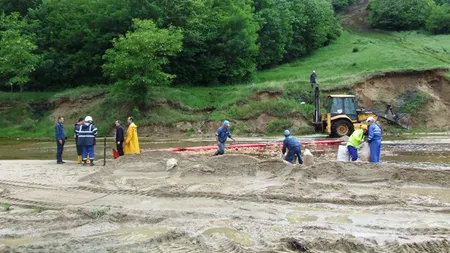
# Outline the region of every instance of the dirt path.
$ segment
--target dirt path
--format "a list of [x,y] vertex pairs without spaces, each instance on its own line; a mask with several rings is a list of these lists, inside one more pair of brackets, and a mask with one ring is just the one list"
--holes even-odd
[[[446,170],[437,170],[406,168],[389,163],[373,165],[363,163],[349,164],[334,162],[334,155],[326,153],[316,158],[316,164],[308,167],[291,166],[275,158],[275,151],[266,151],[253,156],[232,153],[222,157],[211,157],[204,154],[174,154],[153,152],[112,161],[105,167],[81,167],[72,163],[57,167],[52,161],[0,161],[0,201],[4,210],[0,212],[0,249],[5,248],[12,252],[249,252],[449,252],[450,222],[450,173]],[[171,158],[177,159],[179,166],[166,171],[166,161]],[[387,147],[386,153],[396,151]]]

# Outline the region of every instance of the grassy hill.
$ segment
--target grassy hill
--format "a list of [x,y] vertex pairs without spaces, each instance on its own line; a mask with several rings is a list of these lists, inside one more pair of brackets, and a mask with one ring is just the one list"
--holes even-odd
[[[352,86],[363,81],[369,76],[385,72],[437,69],[450,69],[450,35],[432,36],[418,31],[406,32],[384,32],[362,33],[345,31],[334,43],[318,50],[309,56],[294,62],[269,70],[258,72],[253,83],[212,87],[161,87],[153,89],[148,98],[152,105],[144,111],[134,110],[124,111],[109,104],[105,97],[111,88],[102,86],[94,87],[83,87],[58,93],[0,93],[0,137],[49,137],[53,136],[52,119],[60,114],[69,120],[69,129],[75,119],[88,114],[92,115],[103,130],[102,134],[108,134],[115,118],[125,119],[126,115],[132,114],[137,117],[140,126],[164,126],[170,132],[179,129],[186,134],[195,134],[200,126],[204,127],[206,132],[216,127],[218,121],[226,118],[235,121],[235,131],[244,135],[256,132],[260,134],[276,132],[285,127],[293,127],[297,133],[305,133],[313,129],[306,124],[313,110],[309,76],[312,70],[317,70],[318,82],[323,90],[350,90]],[[188,123],[188,129],[175,125],[179,122]],[[142,132],[154,133],[154,129],[143,127]],[[92,106],[81,107],[83,101],[90,101]],[[304,101],[307,105],[301,105],[299,101]]]

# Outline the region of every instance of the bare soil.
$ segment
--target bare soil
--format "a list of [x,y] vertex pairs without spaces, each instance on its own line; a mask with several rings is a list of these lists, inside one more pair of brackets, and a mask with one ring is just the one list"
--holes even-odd
[[[311,166],[290,165],[280,160],[278,149],[228,150],[225,156],[211,157],[213,152],[181,153],[153,152],[123,157],[108,162],[107,166],[82,167],[73,163],[60,166],[51,161],[0,161],[0,203],[9,203],[0,207],[0,249],[9,252],[241,252],[450,252],[450,169],[444,164],[421,169],[418,162],[408,164],[386,162],[376,165],[365,163],[343,163],[335,161],[336,152],[319,146],[309,146],[315,156],[315,164]],[[395,156],[408,146],[429,152],[436,150],[446,154],[450,151],[450,139],[436,138],[434,145],[432,140],[388,142],[383,146],[383,157]],[[171,157],[177,160],[177,166],[167,171],[166,164]]]
[[391,104],[395,109],[400,107],[399,95],[408,91],[422,91],[430,95],[431,99],[422,107],[418,108],[410,117],[412,129],[450,129],[449,119],[450,117],[450,99],[448,95],[450,92],[450,80],[440,73],[436,71],[414,71],[412,72],[402,72],[386,73],[374,76],[361,83],[354,86],[353,90],[359,99],[359,103],[367,109],[378,109],[384,111],[387,104]]

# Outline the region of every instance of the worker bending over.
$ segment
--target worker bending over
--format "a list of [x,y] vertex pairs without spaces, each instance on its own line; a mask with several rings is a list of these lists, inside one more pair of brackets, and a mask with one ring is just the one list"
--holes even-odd
[[286,152],[286,149],[288,149],[288,152],[285,158],[285,160],[293,164],[295,163],[295,156],[297,156],[299,164],[303,164],[303,161],[301,155],[301,145],[299,141],[296,137],[290,136],[290,131],[285,129],[284,134],[285,138],[283,143],[282,154],[283,157]]
[[373,117],[369,117],[366,121],[369,126],[368,129],[368,136],[367,140],[369,144],[370,148],[371,155],[370,156],[370,161],[374,163],[379,163],[380,161],[381,149],[382,131],[380,127],[376,124],[374,119]]
[[364,141],[364,137],[367,133],[368,128],[367,125],[361,125],[361,128],[354,131],[350,137],[347,143],[347,148],[350,155],[352,161],[356,161],[358,158],[358,152],[357,150]]
[[225,120],[222,126],[218,128],[217,132],[216,133],[216,140],[218,144],[218,149],[214,155],[223,155],[225,151],[225,142],[226,142],[228,137],[234,141],[235,141],[232,137],[229,131],[230,122],[227,120]]

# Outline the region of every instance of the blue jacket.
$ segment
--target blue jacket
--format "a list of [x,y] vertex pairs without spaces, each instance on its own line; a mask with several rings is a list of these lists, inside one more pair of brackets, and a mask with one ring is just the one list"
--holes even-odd
[[382,131],[380,127],[377,124],[373,123],[375,124],[370,125],[368,129],[368,139],[367,139],[370,144],[373,140],[374,141],[380,140],[381,142],[382,136]]
[[299,141],[296,137],[292,136],[287,136],[289,137],[286,137],[283,143],[282,154],[286,153],[286,149],[293,150],[296,148],[301,148],[301,145]]
[[55,135],[56,141],[60,141],[61,140],[65,141],[66,139],[66,135],[63,124],[62,124],[58,122],[55,127]]
[[219,128],[218,129],[216,133],[216,136],[218,136],[218,139],[220,143],[225,143],[228,137],[232,138],[231,137],[231,135],[227,127],[226,130],[223,126]]
[[87,122],[82,125],[77,130],[78,137],[77,141],[77,145],[82,146],[94,146],[96,143],[95,137],[96,137],[98,130],[96,126],[92,124]]

